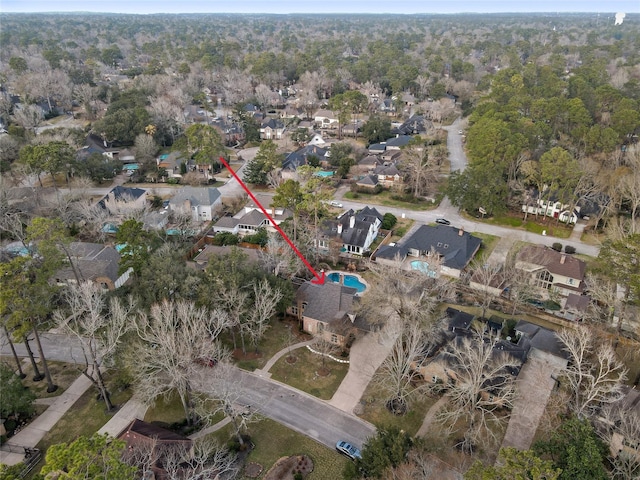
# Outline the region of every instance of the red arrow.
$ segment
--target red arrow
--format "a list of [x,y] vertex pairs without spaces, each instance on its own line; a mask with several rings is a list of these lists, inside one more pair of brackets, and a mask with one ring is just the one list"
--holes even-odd
[[221,162],[229,171],[247,193],[248,195],[268,219],[272,225],[294,251],[297,255],[316,278],[311,282],[315,284],[323,285],[325,281],[325,272],[321,270],[321,275],[317,273],[311,265],[285,233],[274,220],[263,206],[252,193],[247,186],[238,176],[223,157],[219,157]]

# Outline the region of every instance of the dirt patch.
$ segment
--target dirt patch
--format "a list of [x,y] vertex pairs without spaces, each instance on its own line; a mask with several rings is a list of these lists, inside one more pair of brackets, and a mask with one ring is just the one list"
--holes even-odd
[[250,462],[245,466],[244,471],[244,476],[251,478],[256,478],[261,474],[263,470],[263,466],[261,464],[254,462]]
[[328,376],[331,372],[331,370],[329,368],[325,367],[320,367],[316,372],[317,375],[323,377],[324,377]]
[[286,357],[285,361],[289,364],[293,364],[297,362],[297,357],[293,355],[290,355]]
[[294,475],[300,473],[304,479],[313,469],[313,462],[307,455],[297,455],[293,456],[280,458],[266,474],[263,480],[294,480]]

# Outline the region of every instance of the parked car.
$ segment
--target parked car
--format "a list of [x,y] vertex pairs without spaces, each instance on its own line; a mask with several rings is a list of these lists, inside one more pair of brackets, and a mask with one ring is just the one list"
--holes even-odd
[[437,218],[435,221],[435,223],[443,225],[450,225],[451,223],[451,222],[444,218]]
[[333,200],[329,202],[329,205],[340,208],[344,207],[343,206],[343,205],[337,201]]
[[336,445],[336,450],[341,453],[353,460],[362,458],[359,449],[349,443],[345,441],[339,441]]

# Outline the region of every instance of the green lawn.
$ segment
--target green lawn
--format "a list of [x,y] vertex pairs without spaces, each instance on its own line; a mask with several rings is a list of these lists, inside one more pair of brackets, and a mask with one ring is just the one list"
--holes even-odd
[[292,354],[296,359],[295,363],[288,363],[287,356],[282,357],[270,370],[272,378],[325,400],[331,399],[348,371],[349,364],[339,363],[328,358],[325,359],[325,365],[329,372],[327,376],[318,374],[322,366],[322,357],[311,352],[306,348],[293,350]]
[[[247,354],[243,355],[241,350],[237,350],[234,355],[236,365],[241,368],[251,371],[262,368],[273,355],[284,348],[289,344],[301,342],[309,340],[311,337],[299,331],[298,325],[297,321],[289,317],[283,319],[275,318],[271,320],[270,327],[259,344],[257,355],[253,346],[247,345]],[[230,349],[234,347],[230,336],[229,335],[224,338],[225,345]],[[240,347],[240,339],[237,338],[238,347]]]
[[476,232],[475,231],[472,235],[482,240],[482,244],[479,253],[482,257],[487,258],[489,257],[500,239],[500,237],[493,235]]
[[[342,478],[342,473],[345,465],[349,460],[332,449],[328,448],[312,439],[267,418],[249,425],[249,434],[255,447],[248,456],[247,461],[258,463],[264,467],[263,472],[258,478],[263,478],[265,473],[274,465],[277,460],[284,456],[298,455],[303,454],[309,456],[314,464],[314,471],[307,477],[307,480],[336,480]],[[232,436],[231,426],[227,426],[211,435],[222,443],[226,443]],[[242,476],[239,478],[244,479],[249,478]]]
[[482,218],[478,218],[465,213],[465,217],[474,221],[524,230],[528,232],[540,234],[545,231],[548,236],[560,238],[567,238],[572,234],[573,227],[567,227],[565,224],[556,222],[556,220],[549,218],[543,219],[543,217],[528,216],[527,221],[524,221],[519,214],[507,214],[498,216]]
[[[44,450],[53,444],[70,442],[83,435],[90,436],[97,431],[112,418],[112,414],[106,412],[104,402],[97,399],[97,391],[92,387],[85,392],[63,416],[44,437],[38,445],[39,449]],[[114,405],[121,405],[131,398],[132,393],[129,389],[125,391],[112,391],[111,400]]]
[[[47,362],[54,384],[59,387],[55,392],[47,393],[47,383],[45,379],[35,382],[33,381],[34,373],[33,369],[30,363],[27,364],[23,363],[23,371],[27,376],[21,381],[25,387],[30,389],[36,396],[36,398],[45,398],[58,396],[64,392],[81,374],[75,365],[59,362],[49,361]],[[3,360],[14,369],[15,363],[12,357],[2,357]],[[43,373],[42,364],[38,362],[38,367],[41,373]]]
[[389,191],[383,191],[378,194],[374,194],[355,192],[348,192],[344,194],[344,198],[374,205],[403,208],[410,210],[420,211],[425,210],[430,210],[434,209],[438,206],[437,202],[432,202],[421,199],[415,202],[408,202],[392,198],[395,194]]
[[433,404],[437,402],[438,398],[422,393],[416,394],[409,402],[409,410],[406,414],[401,416],[392,414],[385,406],[386,400],[386,395],[375,382],[370,382],[361,399],[365,402],[364,408],[364,412],[360,417],[369,422],[377,426],[396,426],[414,436],[420,428],[427,413]]

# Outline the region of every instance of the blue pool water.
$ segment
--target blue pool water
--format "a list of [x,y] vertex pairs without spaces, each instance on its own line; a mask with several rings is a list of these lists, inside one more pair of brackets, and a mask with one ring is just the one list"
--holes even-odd
[[[359,280],[357,276],[351,275],[344,275],[344,285],[348,287],[354,288],[359,292],[357,293],[361,293],[366,289],[366,285]],[[331,282],[336,283],[340,283],[340,273],[334,272],[326,276]]]
[[320,171],[315,174],[315,175],[319,177],[329,177],[333,176],[334,172],[332,171]]
[[169,154],[163,154],[159,156],[160,160],[166,160],[169,156]]
[[135,163],[131,164],[126,164],[123,166],[123,170],[126,171],[131,171],[138,170],[139,168],[139,164]]

